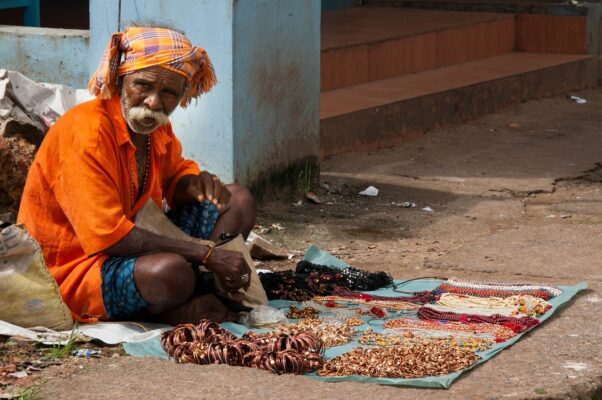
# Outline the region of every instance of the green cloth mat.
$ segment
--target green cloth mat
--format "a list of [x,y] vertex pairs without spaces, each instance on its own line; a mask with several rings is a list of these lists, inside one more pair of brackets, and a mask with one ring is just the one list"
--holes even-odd
[[[487,361],[504,349],[510,346],[520,339],[527,332],[525,332],[503,342],[495,344],[492,348],[478,353],[482,358],[470,367],[450,374],[409,379],[397,378],[379,378],[362,376],[322,377],[318,376],[314,373],[307,375],[319,380],[333,382],[348,381],[365,382],[389,385],[399,385],[436,388],[447,388],[463,373]],[[156,335],[141,341],[125,343],[124,347],[126,352],[131,355],[140,357],[151,356],[166,358],[166,354],[162,349],[159,342],[160,332]],[[587,288],[586,281],[573,286],[557,286],[562,290],[562,294],[549,300],[554,307],[539,319],[543,323],[557,311],[567,304],[578,292]],[[345,268],[349,266],[341,260],[326,252],[312,246],[307,250],[304,259],[313,263],[341,268]],[[444,281],[433,279],[421,279],[404,283],[398,280],[394,283],[403,283],[397,289],[409,292],[416,292],[434,289]],[[356,340],[344,345],[328,348],[325,353],[325,358],[329,359],[342,354],[360,345]],[[245,326],[233,323],[225,323],[221,326],[237,335],[242,335],[249,329]],[[394,291],[391,287],[365,293],[384,296],[397,296],[404,295]],[[268,305],[277,308],[286,308],[295,302],[280,300],[271,300]],[[363,330],[369,327],[378,332],[382,330],[381,324],[370,325],[366,323],[356,329]]]

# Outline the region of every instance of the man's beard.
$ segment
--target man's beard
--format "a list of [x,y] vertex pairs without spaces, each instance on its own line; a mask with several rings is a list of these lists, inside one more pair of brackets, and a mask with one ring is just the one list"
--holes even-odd
[[155,111],[150,109],[145,106],[140,106],[132,107],[128,97],[124,90],[122,88],[121,97],[121,103],[124,117],[127,124],[132,131],[139,134],[149,134],[159,127],[169,123],[168,115],[161,111]]

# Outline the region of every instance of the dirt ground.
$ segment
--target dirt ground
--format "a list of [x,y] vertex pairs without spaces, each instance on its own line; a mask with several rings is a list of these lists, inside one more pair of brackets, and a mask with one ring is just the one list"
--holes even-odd
[[[577,93],[589,103],[580,105],[563,96],[525,103],[510,111],[489,116],[467,124],[441,128],[403,146],[367,154],[347,154],[323,161],[320,186],[316,191],[324,204],[297,203],[297,195],[262,201],[258,218],[265,238],[301,253],[312,243],[335,254],[352,265],[363,269],[388,271],[397,278],[448,277],[531,280],[567,285],[586,280],[590,289],[580,294],[566,309],[485,364],[464,375],[448,390],[402,388],[356,383],[324,383],[306,377],[277,376],[258,370],[219,366],[178,365],[161,360],[114,356],[92,359],[70,359],[61,366],[49,366],[40,373],[38,399],[136,399],[159,398],[198,399],[204,398],[301,399],[472,399],[602,399],[602,88]],[[356,194],[371,184],[381,191],[375,198]],[[294,268],[294,260],[266,265],[275,268]],[[416,208],[399,207],[404,201],[415,202]]]

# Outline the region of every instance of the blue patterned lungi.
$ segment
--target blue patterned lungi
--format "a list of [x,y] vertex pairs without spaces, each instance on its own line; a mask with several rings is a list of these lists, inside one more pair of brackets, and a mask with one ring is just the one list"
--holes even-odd
[[[139,293],[134,280],[134,268],[137,257],[109,257],[103,264],[101,268],[102,288],[102,293],[104,305],[107,315],[112,320],[124,320],[139,316],[145,311],[149,304]],[[204,203],[194,203],[177,210],[171,210],[166,214],[169,219],[187,234],[200,239],[207,239],[213,231],[219,215],[217,207],[209,201],[205,200]]]

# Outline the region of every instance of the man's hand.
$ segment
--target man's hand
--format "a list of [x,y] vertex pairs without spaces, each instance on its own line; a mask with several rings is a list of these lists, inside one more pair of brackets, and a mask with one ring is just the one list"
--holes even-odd
[[229,202],[231,195],[225,184],[220,181],[218,177],[206,171],[202,171],[198,176],[191,176],[186,190],[189,196],[196,199],[200,202],[207,200],[211,201],[220,211],[224,211]]
[[242,287],[246,290],[250,285],[251,274],[252,272],[244,257],[240,253],[232,251],[224,250],[215,247],[204,265],[210,271],[215,273],[219,278],[226,289],[231,292],[236,291]]

